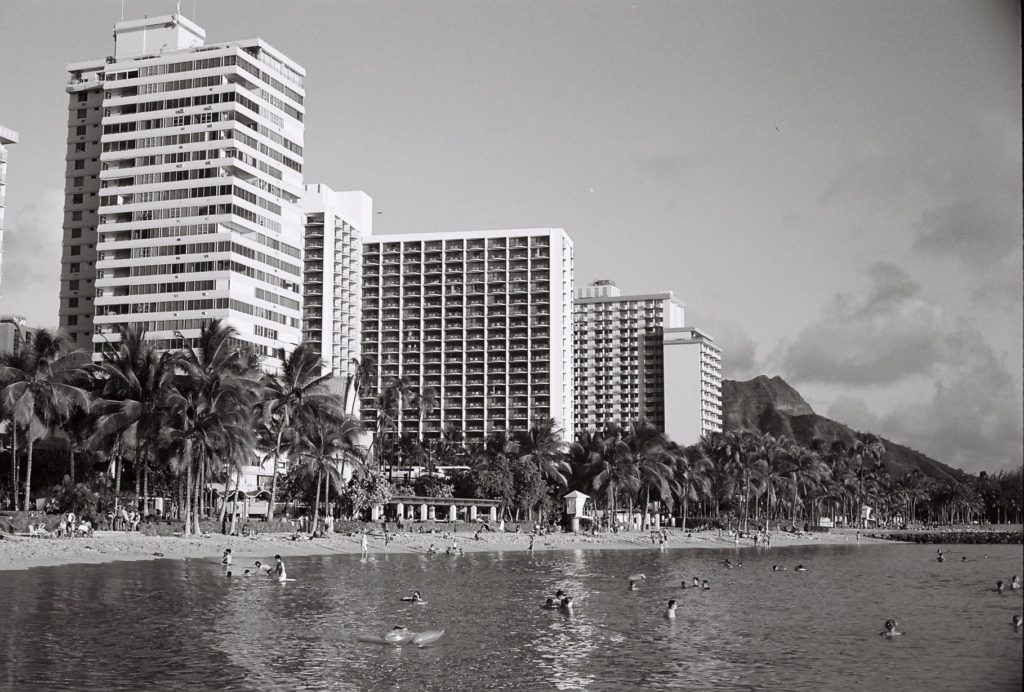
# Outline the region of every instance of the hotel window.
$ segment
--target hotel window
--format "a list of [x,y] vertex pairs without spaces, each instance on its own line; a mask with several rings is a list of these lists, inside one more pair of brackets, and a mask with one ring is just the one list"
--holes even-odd
[[79,281],[77,280],[70,280],[68,283],[68,289],[72,291],[76,291],[79,290]]
[[68,302],[68,307],[71,308],[78,308],[79,306],[79,300],[76,296],[75,298],[70,298]]
[[76,129],[76,136],[82,136],[86,135],[86,127],[84,126],[77,126]]
[[87,109],[85,108],[81,108],[77,109],[77,118],[82,119],[86,118],[87,114]]

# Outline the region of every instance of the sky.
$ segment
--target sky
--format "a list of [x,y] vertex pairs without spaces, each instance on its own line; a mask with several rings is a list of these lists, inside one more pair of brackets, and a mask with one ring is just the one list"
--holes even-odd
[[[1022,146],[1020,8],[1015,2],[917,0],[768,2],[608,0],[462,0],[270,1],[182,0],[181,11],[206,29],[208,43],[260,36],[306,68],[305,178],[339,190],[364,189],[375,201],[375,234],[559,226],[575,240],[576,285],[612,278],[626,294],[671,290],[687,305],[686,322],[710,332],[723,349],[726,378],[780,375],[800,391],[816,411],[973,472],[1017,467],[1024,456],[1022,386]],[[67,104],[65,65],[112,54],[112,27],[121,15],[121,1],[0,0],[0,123],[22,135],[10,151],[0,313],[21,313],[40,326],[56,325]],[[124,0],[126,19],[172,13],[175,0]]]

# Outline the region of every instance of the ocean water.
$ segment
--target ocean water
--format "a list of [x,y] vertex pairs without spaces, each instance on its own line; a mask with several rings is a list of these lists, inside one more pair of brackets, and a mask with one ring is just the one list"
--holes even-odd
[[[294,557],[286,561],[291,584],[226,576],[214,560],[132,562],[0,572],[0,688],[109,690],[200,689],[650,690],[1021,690],[1023,636],[1010,625],[1012,614],[1022,612],[1022,591],[995,593],[995,581],[1022,573],[1022,546],[952,546],[947,563],[935,563],[935,545],[842,546],[752,550],[634,551],[585,551],[473,554],[459,557],[411,555]],[[357,642],[357,636],[382,633],[398,623],[414,630],[445,629],[446,635],[430,648],[385,647]],[[559,587],[574,596],[573,616],[539,607]],[[878,635],[886,618],[896,617],[905,636],[889,640]],[[680,589],[680,581],[694,576],[710,580],[711,590]],[[428,603],[414,606],[398,600],[412,589],[420,589]],[[629,592],[625,576],[639,572],[647,574],[638,591]],[[675,622],[662,617],[669,597],[680,603]],[[729,569],[720,562],[727,557],[743,566]],[[786,564],[788,572],[772,572],[772,564]],[[800,562],[808,572],[792,570]]]

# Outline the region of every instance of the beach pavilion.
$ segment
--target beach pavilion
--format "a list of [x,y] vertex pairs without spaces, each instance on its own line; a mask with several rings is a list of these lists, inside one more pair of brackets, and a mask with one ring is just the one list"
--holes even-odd
[[501,501],[472,498],[441,498],[398,495],[391,497],[387,502],[374,506],[371,511],[371,520],[375,522],[390,517],[399,518],[403,521],[461,521],[474,522],[483,519],[496,523],[498,519],[498,509],[501,505]]

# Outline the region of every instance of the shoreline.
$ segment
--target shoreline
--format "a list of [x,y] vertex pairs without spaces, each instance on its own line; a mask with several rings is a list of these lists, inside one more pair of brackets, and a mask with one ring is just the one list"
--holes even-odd
[[[235,567],[239,570],[251,565],[254,560],[272,558],[275,553],[287,557],[342,554],[360,555],[360,537],[334,533],[330,538],[292,540],[287,534],[263,534],[254,539],[211,534],[200,537],[148,536],[140,533],[97,531],[93,538],[53,539],[6,534],[0,542],[0,572],[80,564],[99,564],[121,561],[168,559],[220,559],[225,548],[231,548]],[[605,534],[594,537],[577,534],[562,533],[539,536],[535,542],[535,553],[571,550],[658,550],[647,532],[634,531],[629,533]],[[368,545],[370,554],[425,554],[432,543],[442,556],[453,540],[442,533],[424,534],[403,532],[394,536],[386,552],[382,535],[369,535]],[[469,533],[458,533],[456,537],[460,548],[466,553],[493,552],[526,552],[529,548],[529,534],[482,534],[479,542]],[[671,530],[665,551],[705,549],[748,549],[754,547],[752,539],[741,539],[738,544],[726,537],[719,540],[717,530],[691,533],[689,538],[679,530]],[[776,531],[771,533],[772,548],[808,545],[832,545],[857,544],[854,530],[800,536]],[[892,540],[869,538],[862,535],[859,543],[877,545],[898,543]]]

